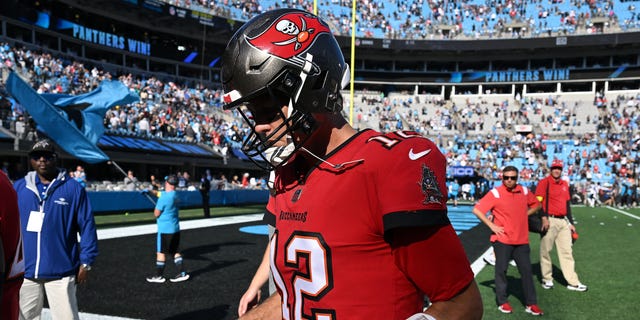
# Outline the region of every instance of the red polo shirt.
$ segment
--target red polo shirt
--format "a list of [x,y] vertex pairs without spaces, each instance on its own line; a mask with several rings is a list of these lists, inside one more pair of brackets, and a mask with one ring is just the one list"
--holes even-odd
[[510,191],[503,185],[493,189],[484,196],[474,207],[484,213],[492,210],[493,219],[493,223],[504,228],[504,233],[500,235],[492,234],[489,241],[493,242],[498,241],[505,244],[514,245],[528,244],[529,240],[528,221],[528,217],[527,213],[528,209],[539,205],[538,201],[529,189],[518,184],[514,189]]
[[[565,216],[567,213],[567,203],[570,199],[569,186],[567,181],[561,179],[555,180],[552,176],[548,176],[541,180],[540,180],[537,186],[535,195],[542,204],[542,209],[550,215],[559,216]],[[549,198],[547,202],[547,186],[549,187],[548,192]]]

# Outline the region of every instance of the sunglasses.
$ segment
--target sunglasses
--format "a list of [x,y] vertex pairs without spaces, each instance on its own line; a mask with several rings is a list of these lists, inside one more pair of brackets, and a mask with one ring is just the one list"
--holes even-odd
[[516,176],[503,176],[503,180],[510,180],[517,181],[518,179],[518,177]]
[[50,161],[54,159],[55,155],[50,153],[36,153],[31,155],[31,159],[35,161],[37,161],[41,159],[42,158],[46,161]]

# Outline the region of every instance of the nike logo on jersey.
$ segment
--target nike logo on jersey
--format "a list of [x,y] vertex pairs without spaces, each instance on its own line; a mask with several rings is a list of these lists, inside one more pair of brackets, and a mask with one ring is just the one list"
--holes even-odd
[[431,149],[428,149],[421,152],[415,153],[413,152],[413,148],[411,149],[410,150],[408,155],[411,160],[416,160],[424,156],[428,155],[431,151]]

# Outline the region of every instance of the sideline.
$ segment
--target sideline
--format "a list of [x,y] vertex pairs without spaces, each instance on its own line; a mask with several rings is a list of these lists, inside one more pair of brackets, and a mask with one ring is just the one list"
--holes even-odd
[[607,208],[614,211],[619,213],[630,217],[635,219],[640,220],[640,217],[627,212],[620,209],[609,206],[606,206],[606,208]]
[[[262,220],[263,212],[258,214],[240,215],[235,216],[215,217],[204,219],[198,219],[183,221],[180,222],[180,229],[185,230],[216,226],[249,222]],[[157,231],[157,224],[153,224],[125,227],[119,227],[97,230],[98,240],[110,239],[148,234],[155,234]]]
[[490,254],[491,254],[492,248],[490,245],[489,248],[481,255],[471,264],[471,268],[474,274],[474,278],[480,273],[487,264],[484,260],[484,257]]

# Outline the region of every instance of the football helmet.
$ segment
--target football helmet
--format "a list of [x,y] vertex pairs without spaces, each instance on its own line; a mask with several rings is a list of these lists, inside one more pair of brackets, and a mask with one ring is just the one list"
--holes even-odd
[[[342,110],[342,98],[340,91],[349,83],[349,69],[337,42],[326,23],[313,14],[297,9],[278,9],[261,14],[250,20],[239,29],[230,40],[222,57],[221,77],[224,91],[224,110],[237,108],[252,130],[249,136],[243,143],[242,151],[260,167],[270,170],[282,164],[303,145],[304,141],[294,144],[293,150],[289,149],[285,161],[271,163],[265,155],[279,140],[292,137],[295,132],[301,132],[308,138],[317,126],[313,113],[336,113]],[[255,131],[255,125],[269,123],[280,116],[283,120],[282,125],[267,136]],[[283,114],[282,110],[284,106],[288,106],[288,114]]]

